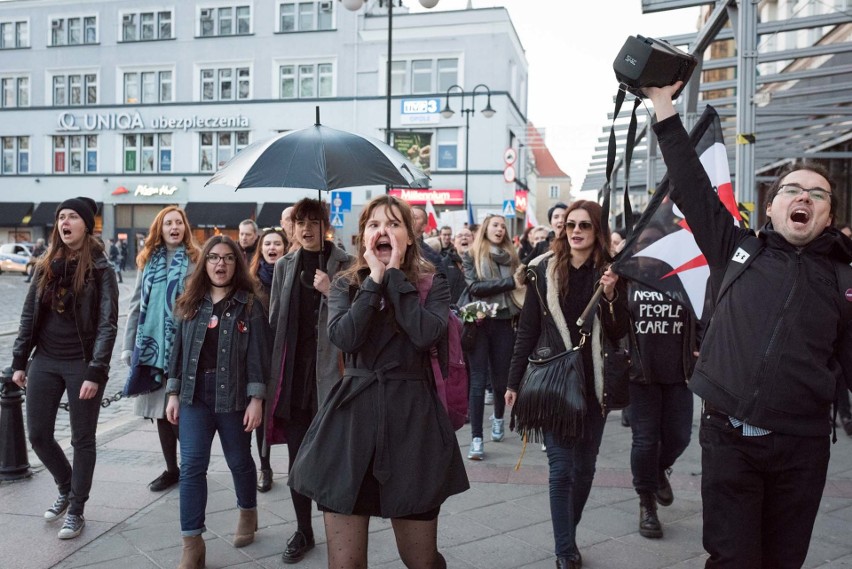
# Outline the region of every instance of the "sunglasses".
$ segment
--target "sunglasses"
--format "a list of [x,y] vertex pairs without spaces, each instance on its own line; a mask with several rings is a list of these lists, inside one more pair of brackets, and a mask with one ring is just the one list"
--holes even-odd
[[578,226],[583,231],[588,231],[593,228],[593,224],[588,221],[582,221],[578,223],[573,221],[566,221],[564,225],[568,231],[574,231]]

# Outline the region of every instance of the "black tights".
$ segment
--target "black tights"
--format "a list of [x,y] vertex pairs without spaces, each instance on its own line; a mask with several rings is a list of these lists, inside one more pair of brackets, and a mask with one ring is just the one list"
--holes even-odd
[[[328,569],[368,569],[367,551],[368,547],[369,517],[324,512],[328,554]],[[427,521],[396,519],[391,520],[401,560],[408,569],[446,569],[447,565],[443,557],[437,550],[437,518]]]
[[[286,427],[286,435],[289,457],[288,461],[289,467],[288,472],[292,472],[293,465],[306,433],[312,421],[311,411],[299,410],[291,412],[291,418]],[[311,499],[290,488],[291,496],[297,520],[297,529],[309,537],[313,537],[313,533],[311,521],[312,505]]]
[[179,429],[177,425],[173,425],[166,418],[156,420],[158,434],[167,469],[170,472],[178,472],[179,468],[177,460],[177,445],[179,437]]

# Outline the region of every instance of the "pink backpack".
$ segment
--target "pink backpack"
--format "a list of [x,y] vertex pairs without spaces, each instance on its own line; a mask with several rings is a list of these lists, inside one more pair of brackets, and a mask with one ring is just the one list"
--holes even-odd
[[[435,382],[436,391],[447,412],[454,430],[457,430],[464,426],[468,411],[468,376],[461,344],[461,335],[463,327],[463,323],[453,311],[449,309],[447,335],[448,346],[446,367],[447,373],[445,378],[437,345],[431,347],[430,352],[431,363]],[[421,304],[424,304],[432,285],[434,273],[422,278],[418,289]]]

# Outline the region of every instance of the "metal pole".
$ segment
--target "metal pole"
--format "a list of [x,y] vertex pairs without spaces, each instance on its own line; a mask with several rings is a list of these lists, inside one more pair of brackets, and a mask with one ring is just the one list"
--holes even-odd
[[[737,135],[735,171],[735,185],[738,201],[746,203],[756,203],[756,195],[754,165],[755,153],[755,104],[754,100],[757,66],[757,5],[759,0],[740,0],[737,27],[737,117],[736,121]],[[755,207],[755,213],[759,208]],[[756,223],[756,218],[752,223]]]
[[465,149],[465,163],[464,186],[464,198],[465,210],[469,212],[469,197],[468,188],[469,166],[469,123],[470,115],[473,110],[463,108],[462,111],[465,115],[466,120]]
[[392,65],[392,50],[393,28],[393,5],[395,0],[387,0],[388,8],[388,31],[386,85],[386,125],[385,142],[390,146],[391,138],[391,111]]

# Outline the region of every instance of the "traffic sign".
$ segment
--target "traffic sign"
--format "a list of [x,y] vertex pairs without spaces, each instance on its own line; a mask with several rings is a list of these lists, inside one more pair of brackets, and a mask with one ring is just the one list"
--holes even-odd
[[516,216],[515,208],[515,204],[514,200],[504,200],[502,210],[502,216],[506,218],[515,218]]
[[507,165],[511,165],[515,163],[517,156],[516,150],[511,147],[504,150],[504,160]]
[[[344,213],[351,212],[352,199],[352,195],[350,191],[333,191],[331,194],[331,210],[335,212]],[[342,228],[342,221],[341,226]]]
[[331,216],[331,223],[332,227],[337,228],[343,228],[344,224],[344,217],[342,213],[335,212]]
[[504,170],[503,176],[506,183],[513,183],[516,178],[516,171],[514,165],[507,165]]

